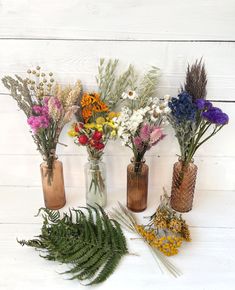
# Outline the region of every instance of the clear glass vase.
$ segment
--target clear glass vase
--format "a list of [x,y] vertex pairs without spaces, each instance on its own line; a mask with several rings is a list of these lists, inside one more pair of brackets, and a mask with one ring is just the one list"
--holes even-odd
[[138,212],[144,211],[147,207],[148,184],[148,175],[149,169],[148,165],[145,164],[145,161],[137,162],[135,162],[133,158],[127,168],[127,206],[131,211]]
[[92,159],[90,160],[85,165],[85,169],[86,191],[86,201],[87,205],[96,206],[98,205],[102,207],[105,207],[107,202],[107,198],[106,179],[106,170],[105,163],[103,162],[99,159]]
[[197,167],[193,162],[193,160],[186,165],[180,160],[174,164],[173,171],[172,185],[171,194],[171,207],[175,210],[179,212],[187,212],[191,210],[192,209],[194,194],[195,187],[197,174]]
[[63,171],[63,166],[62,162],[58,160],[54,160],[53,163],[52,169],[48,168],[48,166],[47,162],[42,162],[40,166],[42,185],[43,193],[44,197],[44,201],[46,208],[51,209],[53,210],[62,208],[65,204],[66,203],[65,192],[64,184]]

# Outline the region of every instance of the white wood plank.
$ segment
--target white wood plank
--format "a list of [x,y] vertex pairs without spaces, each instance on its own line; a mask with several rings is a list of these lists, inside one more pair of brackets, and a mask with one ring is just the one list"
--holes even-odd
[[[184,82],[187,64],[194,62],[196,58],[204,57],[208,74],[208,99],[235,100],[235,77],[234,73],[235,61],[235,43],[175,43],[163,42],[159,43],[147,42],[135,43],[137,42],[97,42],[93,41],[89,42],[63,41],[35,41],[13,40],[0,40],[0,77],[9,74],[17,73],[22,74],[26,72],[28,68],[40,64],[43,69],[55,72],[55,77],[63,83],[73,82],[79,77],[84,84],[86,89],[96,89],[95,76],[97,72],[97,64],[100,57],[113,58],[120,58],[120,68],[126,68],[130,62],[135,65],[138,70],[143,72],[151,65],[158,66],[161,70],[161,77],[158,91],[159,95],[168,94],[175,95],[179,88],[180,84]],[[0,93],[8,93],[1,83],[0,88]]]
[[[198,167],[197,190],[235,190],[235,182],[234,178],[235,172],[235,166],[234,157],[208,157],[206,158],[196,157],[195,162]],[[39,156],[24,156],[2,155],[0,158],[0,185],[5,186],[17,185],[20,186],[37,186],[41,185],[39,166],[41,160]],[[150,168],[149,182],[150,186],[154,186],[161,188],[164,186],[169,186],[171,183],[173,163],[178,159],[175,157],[164,156],[160,157],[154,156],[146,156],[146,161]],[[126,168],[130,160],[131,156],[113,155],[111,156],[105,156],[104,160],[106,164],[107,172],[107,184],[110,189],[115,188],[125,187],[126,181]],[[83,186],[85,181],[84,176],[84,164],[88,161],[86,156],[79,155],[77,156],[61,156],[60,160],[63,162],[64,168],[64,176],[66,186]]]
[[185,40],[234,40],[235,31],[234,20],[235,3],[231,0],[218,1],[204,0],[195,1],[191,0],[151,0],[147,2],[143,0],[120,0],[85,1],[79,0],[68,1],[42,0],[38,2],[26,0],[2,0],[0,10],[0,37],[52,38],[89,39],[110,39],[133,40],[143,39],[144,40],[162,40],[166,39]]
[[[16,102],[9,96],[4,96],[4,98],[0,98],[0,133],[5,137],[0,139],[0,155],[17,155],[38,154],[26,121],[26,118],[23,112],[19,111]],[[197,152],[197,156],[224,156],[228,157],[235,156],[235,136],[233,133],[235,126],[235,120],[233,117],[235,109],[235,103],[218,103],[214,104],[219,107],[230,116],[230,122],[215,136],[201,147]],[[179,149],[177,141],[174,136],[174,132],[169,125],[168,127],[164,128],[167,135],[166,138],[148,152],[147,155],[173,156],[174,155],[179,154]],[[75,145],[72,138],[67,135],[70,125],[64,127],[64,129],[60,137],[61,142],[68,145],[67,147],[59,145],[58,144],[57,151],[59,155],[86,155],[86,150],[83,148]],[[105,155],[124,155],[129,156],[132,154],[130,150],[121,146],[120,141],[110,141],[105,150]]]
[[[183,246],[179,255],[168,259],[180,268],[183,274],[180,278],[176,279],[161,274],[156,263],[146,246],[142,241],[128,241],[129,248],[131,253],[137,253],[141,256],[135,256],[131,255],[124,257],[113,275],[104,283],[95,287],[98,289],[119,289],[124,287],[132,290],[137,289],[142,289],[147,285],[150,290],[156,289],[156,283],[160,289],[175,289],[220,290],[222,287],[227,290],[233,290],[235,279],[234,275],[235,267],[235,248],[234,244],[235,240],[235,229],[208,229],[198,228],[192,230],[193,241]],[[58,274],[66,269],[66,267],[55,262],[49,262],[39,257],[39,253],[30,248],[19,246],[16,241],[16,237],[20,238],[31,238],[39,233],[40,225],[15,225],[0,225],[0,252],[1,258],[0,262],[1,272],[0,290],[4,290],[9,289],[14,290],[43,289],[78,289],[94,289],[90,287],[85,288],[76,281],[72,281],[66,280],[64,276]],[[134,235],[127,234],[128,239]]]
[[[233,191],[219,190],[196,190],[194,199],[193,210],[190,212],[183,215],[191,227],[195,229],[199,227],[206,228],[217,228],[218,230],[221,228],[235,228],[235,214],[234,216],[235,192]],[[9,187],[0,187],[0,202],[1,206],[0,215],[0,224],[25,223],[32,224],[37,224],[41,223],[41,217],[34,217],[40,207],[44,207],[43,196],[41,187],[17,187],[9,186]],[[67,202],[65,206],[60,212],[64,212],[71,208],[85,205],[85,190],[82,183],[79,187],[66,187],[66,196]],[[149,187],[148,203],[148,207],[146,211],[140,214],[137,214],[139,221],[145,223],[148,221],[141,217],[151,216],[158,206],[162,190],[158,187]],[[108,197],[107,210],[116,205],[118,201],[119,201],[126,205],[126,189],[124,184],[123,187],[118,188],[116,187],[109,188]],[[170,183],[165,187],[170,195]],[[20,201],[21,207],[19,207],[19,199]]]

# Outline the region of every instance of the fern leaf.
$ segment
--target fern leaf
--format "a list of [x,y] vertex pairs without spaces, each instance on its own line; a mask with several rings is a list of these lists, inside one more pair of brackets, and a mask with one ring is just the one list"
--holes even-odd
[[[26,245],[40,250],[40,256],[46,259],[58,261],[67,264],[71,265],[70,269],[63,274],[72,274],[71,279],[88,280],[88,285],[100,283],[106,280],[113,272],[116,268],[122,256],[128,253],[126,245],[126,241],[119,224],[114,220],[110,219],[102,208],[96,208],[90,207],[85,209],[85,213],[80,209],[76,209],[69,210],[69,214],[65,214],[61,217],[59,212],[41,208],[38,213],[42,213],[43,223],[41,233],[37,238],[27,241],[23,240],[18,242],[22,245]],[[112,62],[107,69],[112,70]]]

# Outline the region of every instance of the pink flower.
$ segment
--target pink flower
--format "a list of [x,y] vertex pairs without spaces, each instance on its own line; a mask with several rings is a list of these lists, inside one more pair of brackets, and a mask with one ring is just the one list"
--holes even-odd
[[38,105],[34,105],[33,108],[34,113],[38,115],[41,115],[48,116],[48,107],[45,105],[42,106]]
[[42,128],[48,128],[49,124],[49,119],[45,116],[33,116],[29,117],[27,121],[31,128],[34,133],[37,133],[38,130]]
[[155,127],[155,130],[154,128],[150,135],[150,142],[151,146],[155,145],[167,135],[163,134],[163,132],[161,128],[159,127]]
[[139,135],[143,142],[145,142],[149,141],[151,130],[151,126],[149,124],[145,124],[141,127]]
[[143,150],[143,142],[141,137],[137,136],[138,137],[135,137],[133,141],[135,146],[136,146],[137,151],[140,152]]

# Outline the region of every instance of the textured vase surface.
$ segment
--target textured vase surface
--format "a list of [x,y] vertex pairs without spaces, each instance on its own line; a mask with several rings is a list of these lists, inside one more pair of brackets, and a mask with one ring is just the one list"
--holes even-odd
[[173,171],[172,185],[171,194],[171,207],[175,210],[181,212],[187,212],[191,210],[193,205],[194,192],[195,188],[197,173],[197,166],[192,162],[191,162],[186,166],[184,166],[182,161],[179,161],[174,164]]

